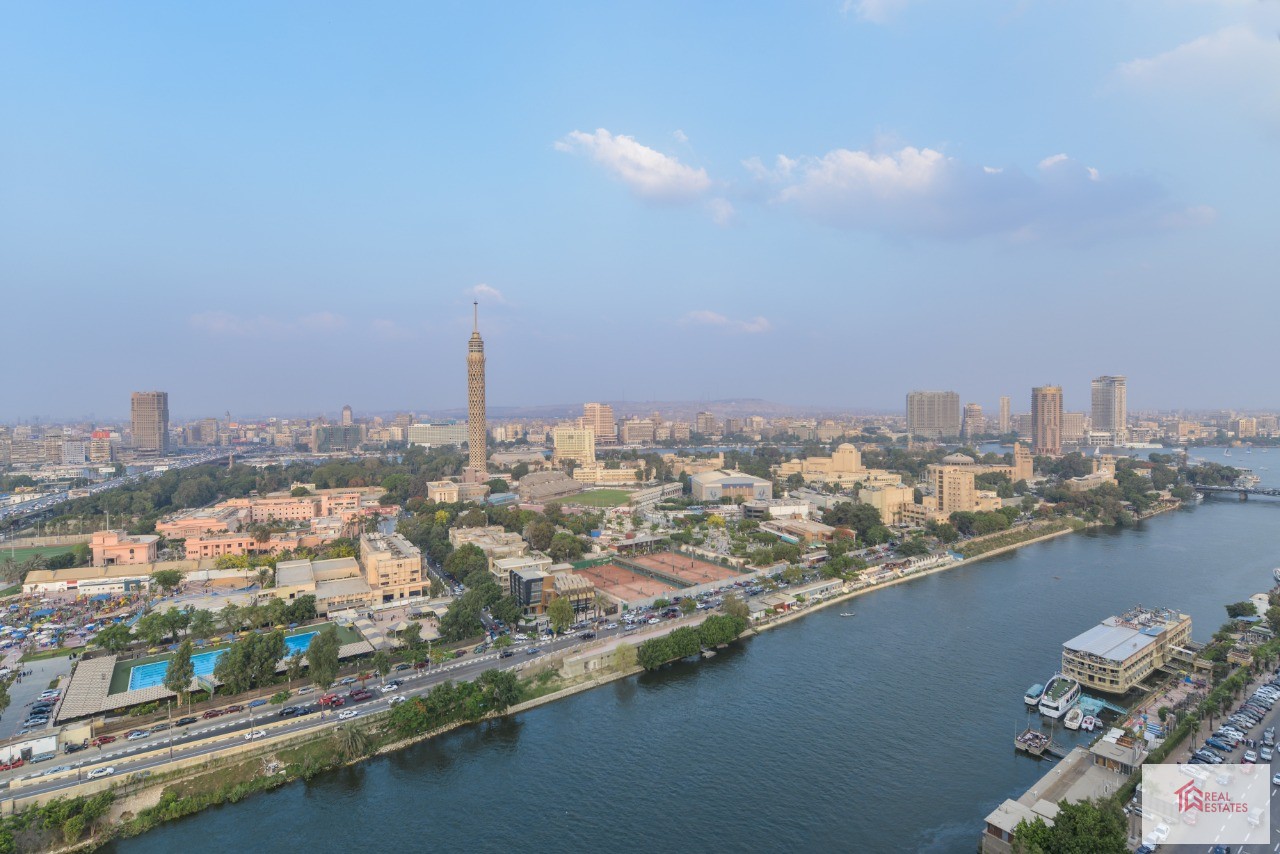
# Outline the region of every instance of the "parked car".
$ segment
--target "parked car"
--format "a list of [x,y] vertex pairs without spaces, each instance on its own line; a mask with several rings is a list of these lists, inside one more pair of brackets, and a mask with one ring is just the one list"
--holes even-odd
[[175,727],[184,727],[197,722],[198,718],[189,716],[181,718],[174,723]]
[[203,713],[202,718],[207,720],[216,718],[225,713],[220,709],[212,709]]
[[149,730],[133,730],[126,734],[126,740],[138,740],[146,737],[151,734]]
[[1242,762],[1247,763],[1257,763],[1258,756],[1256,752],[1252,750],[1246,750],[1243,755]]
[[103,746],[116,741],[118,737],[109,735],[102,735],[93,739],[90,743],[94,746]]
[[1259,757],[1261,761],[1268,762],[1272,760],[1273,754],[1272,747],[1264,746],[1259,749]]
[[236,704],[225,707],[224,713],[228,714],[242,712],[245,707],[239,704]]
[[268,700],[259,698],[252,701],[247,704],[247,708],[255,708],[260,707],[267,704]]

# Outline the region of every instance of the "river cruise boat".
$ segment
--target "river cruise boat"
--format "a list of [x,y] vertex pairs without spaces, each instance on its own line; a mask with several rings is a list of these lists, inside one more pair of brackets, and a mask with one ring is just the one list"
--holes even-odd
[[1063,717],[1076,703],[1080,695],[1080,684],[1075,680],[1057,673],[1048,685],[1038,705],[1039,710],[1043,715],[1055,719]]
[[1040,683],[1036,683],[1028,689],[1024,697],[1024,701],[1028,707],[1035,708],[1043,695],[1045,686]]

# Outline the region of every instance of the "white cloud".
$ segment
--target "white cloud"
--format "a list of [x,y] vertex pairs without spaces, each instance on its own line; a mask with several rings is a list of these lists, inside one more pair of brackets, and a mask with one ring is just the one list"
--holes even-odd
[[643,198],[661,201],[689,201],[702,195],[711,187],[711,181],[704,169],[691,167],[672,157],[640,143],[630,136],[613,134],[605,129],[597,129],[593,134],[575,130],[555,143],[556,150],[588,156],[626,184],[635,194]]
[[1185,107],[1186,98],[1198,98],[1237,108],[1249,113],[1280,120],[1280,45],[1275,38],[1248,24],[1235,24],[1177,46],[1163,53],[1122,63],[1116,71],[1115,79],[1122,87],[1136,92],[1173,99],[1179,107]]
[[766,168],[757,157],[744,162],[744,166],[762,185],[772,187],[774,203],[828,225],[900,236],[963,237],[998,234],[1020,240],[1043,238],[1071,239],[1203,221],[1203,217],[1186,217],[1157,184],[1143,177],[1106,177],[1060,153],[1042,159],[1034,171],[968,164],[934,149],[908,146],[891,152],[838,149],[817,157],[778,157],[774,169]]
[[465,293],[476,300],[503,305],[508,304],[508,301],[502,292],[496,288],[484,283],[480,283],[466,289]]
[[714,222],[719,225],[728,225],[733,221],[736,215],[736,210],[732,203],[723,198],[718,197],[710,199],[707,203],[707,207],[711,217]]
[[749,334],[757,334],[771,331],[772,325],[767,318],[760,316],[746,320],[735,320],[717,312],[706,310],[690,311],[681,318],[681,323],[692,325],[710,326],[720,328],[733,332]]
[[252,337],[266,336],[285,337],[332,332],[345,328],[347,324],[345,317],[329,312],[320,312],[292,318],[274,318],[263,315],[242,316],[219,310],[192,315],[188,322],[195,328],[206,333],[223,336]]
[[908,5],[909,0],[845,0],[842,6],[842,11],[846,14],[854,13],[859,19],[873,23],[883,24]]
[[673,137],[678,143],[687,143],[689,138],[681,129],[677,129],[671,133]]

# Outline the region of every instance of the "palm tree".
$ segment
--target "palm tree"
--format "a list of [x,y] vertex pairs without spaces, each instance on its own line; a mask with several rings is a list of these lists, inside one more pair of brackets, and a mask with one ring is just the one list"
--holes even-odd
[[335,731],[339,748],[348,759],[352,759],[367,755],[370,751],[372,744],[369,734],[363,729],[353,724],[348,723],[338,726]]

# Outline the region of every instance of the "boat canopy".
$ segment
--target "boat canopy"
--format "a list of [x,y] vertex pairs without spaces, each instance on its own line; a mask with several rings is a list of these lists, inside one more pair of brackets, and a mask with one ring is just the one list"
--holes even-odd
[[1026,695],[1029,696],[1038,696],[1043,694],[1045,686],[1040,683],[1036,683],[1027,690]]

